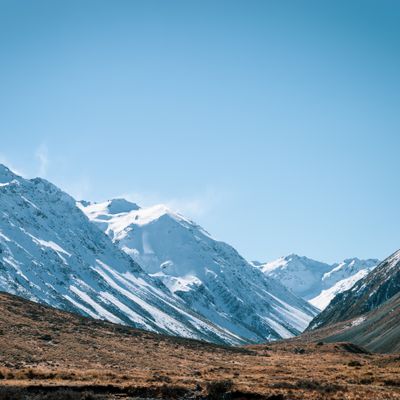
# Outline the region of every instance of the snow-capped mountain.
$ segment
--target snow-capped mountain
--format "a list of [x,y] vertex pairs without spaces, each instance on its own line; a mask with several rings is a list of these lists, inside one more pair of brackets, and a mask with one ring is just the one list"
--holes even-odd
[[305,257],[292,254],[264,264],[258,263],[254,263],[264,274],[277,280],[297,295],[308,301],[316,307],[322,310],[326,308],[330,302],[337,294],[349,289],[359,280],[368,274],[377,265],[379,261],[375,259],[361,260],[357,258],[347,259],[342,262],[331,265]]
[[148,208],[140,208],[135,204],[122,199],[118,199],[97,204],[81,203],[80,207],[96,225],[105,231],[118,246],[128,254],[150,274],[164,283],[173,293],[181,298],[192,309],[217,325],[250,342],[257,342],[290,337],[303,331],[317,311],[313,306],[296,296],[279,283],[265,275],[239,255],[236,250],[227,244],[214,239],[203,229],[192,221],[170,210],[164,206],[156,206]]
[[[181,299],[173,295],[160,281],[149,276],[127,255],[114,245],[107,235],[90,222],[77,206],[75,200],[47,181],[39,178],[27,180],[14,174],[4,166],[0,165],[0,290],[66,310],[92,317],[129,325],[156,332],[226,343],[241,343],[243,340],[223,329],[217,327],[186,307]],[[123,203],[116,206],[123,207]]]
[[323,312],[315,318],[308,329],[313,329],[329,325],[361,316],[361,315],[377,308],[392,297],[400,293],[400,250],[382,262],[371,272],[359,281],[350,289],[337,295]]

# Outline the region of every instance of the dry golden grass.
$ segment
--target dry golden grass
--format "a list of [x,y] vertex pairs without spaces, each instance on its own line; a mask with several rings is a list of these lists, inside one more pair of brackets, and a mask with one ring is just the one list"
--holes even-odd
[[357,348],[351,348],[344,344],[323,344],[292,341],[236,349],[153,334],[107,323],[95,321],[34,304],[5,294],[0,294],[0,385],[4,387],[27,387],[32,386],[77,388],[107,394],[108,398],[131,398],[135,397],[194,398],[209,394],[209,398],[222,399],[222,391],[232,392],[231,398],[249,398],[280,399],[400,399],[400,355],[357,354]]

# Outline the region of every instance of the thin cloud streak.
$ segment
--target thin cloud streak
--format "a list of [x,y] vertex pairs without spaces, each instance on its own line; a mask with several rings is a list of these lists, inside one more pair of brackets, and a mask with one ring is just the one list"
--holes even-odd
[[43,178],[47,176],[48,169],[49,163],[48,149],[46,145],[45,144],[41,144],[37,149],[35,153],[35,157],[39,164],[38,169],[38,176]]

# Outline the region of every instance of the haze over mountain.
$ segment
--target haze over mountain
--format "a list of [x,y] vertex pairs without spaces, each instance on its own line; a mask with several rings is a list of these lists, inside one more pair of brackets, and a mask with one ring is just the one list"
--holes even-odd
[[172,293],[180,297],[189,307],[217,325],[249,341],[264,341],[290,337],[303,331],[317,312],[315,308],[289,291],[274,279],[269,278],[239,255],[237,251],[227,244],[213,239],[211,235],[195,223],[161,205],[147,208],[140,208],[135,204],[122,199],[118,199],[100,203],[81,203],[81,208],[95,224],[105,231],[118,246],[144,268],[153,278],[157,278],[167,286]]
[[299,296],[308,301],[313,305],[321,310],[325,309],[333,298],[339,293],[349,289],[359,280],[366,276],[369,272],[373,270],[379,262],[377,259],[373,259],[361,260],[357,258],[347,259],[339,263],[332,264],[332,265],[294,254],[292,254],[267,263],[262,263],[252,262],[267,276],[276,279],[294,293]]

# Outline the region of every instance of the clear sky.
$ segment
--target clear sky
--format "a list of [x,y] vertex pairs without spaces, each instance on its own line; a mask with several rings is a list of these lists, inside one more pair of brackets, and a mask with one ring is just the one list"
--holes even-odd
[[248,259],[268,260],[294,252],[327,261],[336,261],[350,256],[383,258],[400,247],[400,2],[396,0],[291,1],[281,0],[178,1],[92,0],[0,0],[0,160],[28,177],[42,175],[77,197],[97,201],[124,195],[144,205],[164,202],[193,218],[217,238],[232,244]]

